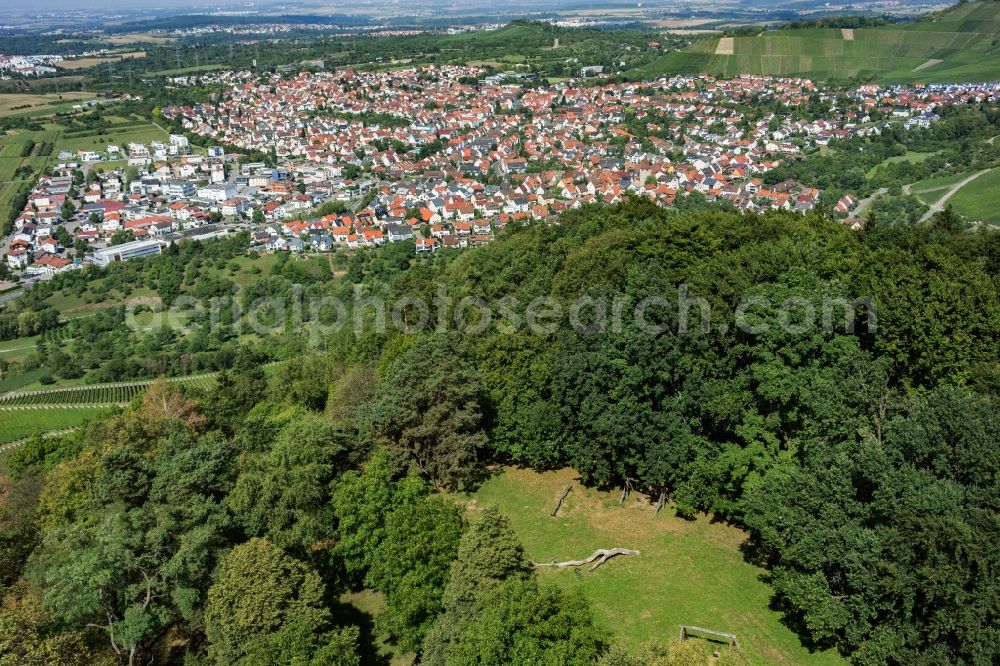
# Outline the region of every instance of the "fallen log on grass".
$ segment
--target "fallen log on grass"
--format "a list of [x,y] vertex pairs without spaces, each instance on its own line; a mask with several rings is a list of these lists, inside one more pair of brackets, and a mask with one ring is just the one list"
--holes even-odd
[[614,548],[612,549],[596,549],[587,559],[560,562],[542,563],[531,563],[536,567],[548,567],[563,568],[578,567],[593,563],[591,567],[588,568],[588,572],[592,572],[602,565],[609,559],[616,556],[637,556],[640,554],[638,550],[634,550],[622,548]]
[[561,495],[558,499],[555,506],[550,515],[552,517],[556,516],[562,505],[564,501],[572,489],[572,485],[567,485]]

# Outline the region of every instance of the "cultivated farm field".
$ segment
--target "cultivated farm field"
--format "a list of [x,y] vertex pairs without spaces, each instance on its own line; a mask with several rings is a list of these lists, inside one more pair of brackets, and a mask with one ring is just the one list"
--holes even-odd
[[706,38],[681,51],[669,54],[636,72],[645,75],[704,72],[729,77],[744,74],[762,74],[776,76],[801,76],[835,80],[876,78],[888,82],[910,83],[917,82],[993,81],[1000,71],[1000,42],[996,39],[1000,28],[1000,2],[979,2],[964,4],[925,20],[868,28],[858,28],[848,33],[838,28],[811,28],[764,31],[756,35],[730,38],[732,48],[719,49],[721,37]]
[[[68,388],[38,391],[19,392],[0,396],[0,407],[30,407],[64,405],[111,405],[128,403],[152,384],[154,380],[137,381],[109,384],[87,385]],[[181,383],[186,386],[208,389],[215,383],[214,375],[207,374],[195,376],[170,379],[170,383]]]
[[28,437],[38,433],[61,430],[79,426],[86,420],[92,418],[105,409],[98,407],[74,407],[70,408],[51,407],[27,410],[0,410],[0,445]]
[[121,146],[131,142],[149,143],[156,140],[164,141],[168,140],[168,133],[159,127],[149,122],[120,128],[111,127],[79,136],[61,137],[56,146],[56,154],[63,149],[73,152],[80,150],[104,150],[108,144],[115,144]]
[[[155,380],[93,385],[83,385],[69,388],[38,391],[23,391],[0,395],[0,444],[4,444],[40,433],[56,431],[75,427],[104,410],[126,404],[147,389]],[[215,376],[211,374],[167,379],[170,383],[203,390],[209,390],[215,383]]]
[[949,202],[953,206],[954,210],[973,222],[978,222],[995,225],[1000,224],[1000,169],[994,169],[969,183],[953,195]]
[[110,54],[106,56],[79,58],[69,60],[65,60],[55,65],[59,68],[68,70],[89,68],[109,62],[118,62],[126,59],[143,58],[147,55],[145,51],[132,51],[128,52]]
[[17,93],[8,93],[0,94],[0,116],[6,116],[42,110],[53,110],[58,106],[68,103],[72,103],[81,100],[91,99],[96,95],[86,92],[64,92],[57,94],[53,93],[45,94]]

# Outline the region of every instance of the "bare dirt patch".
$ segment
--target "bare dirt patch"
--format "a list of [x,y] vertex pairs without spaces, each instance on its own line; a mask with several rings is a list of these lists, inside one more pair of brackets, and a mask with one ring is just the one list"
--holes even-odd
[[916,67],[913,71],[920,71],[924,69],[932,67],[944,61],[937,59],[929,59],[929,60]]
[[138,43],[153,43],[158,44],[174,42],[177,38],[154,35],[147,33],[131,33],[129,34],[112,36],[103,40],[111,44],[122,45]]
[[854,41],[854,30],[849,28],[842,28],[841,30],[843,39],[846,41]]
[[694,28],[705,25],[711,22],[709,19],[661,19],[650,22],[657,28],[678,29]]
[[690,35],[694,36],[699,35],[717,34],[720,30],[707,28],[705,29],[668,29],[661,31],[665,34],[676,35]]
[[735,51],[735,39],[731,37],[720,38],[715,53],[717,55],[734,55]]
[[57,63],[57,68],[70,70],[87,68],[103,64],[109,62],[116,62],[128,58],[143,58],[147,55],[145,51],[134,51],[130,52],[117,54],[112,54],[102,57],[91,57],[67,60]]

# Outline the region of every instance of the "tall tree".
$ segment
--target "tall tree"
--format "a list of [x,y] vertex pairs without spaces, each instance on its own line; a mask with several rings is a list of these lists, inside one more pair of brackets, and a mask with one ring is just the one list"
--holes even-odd
[[319,540],[330,536],[332,525],[328,512],[330,484],[340,470],[348,444],[345,436],[335,425],[324,418],[303,411],[290,420],[281,430],[269,451],[252,455],[243,460],[241,472],[226,502],[250,535],[265,536],[276,545],[303,553]]
[[385,595],[386,608],[377,618],[378,624],[405,650],[418,650],[442,605],[441,600],[448,577],[451,564],[456,555],[464,524],[460,507],[449,499],[435,495],[428,495],[413,503],[401,505],[388,516],[385,527],[385,536],[376,553],[368,578],[370,584]]
[[42,488],[42,479],[35,474],[15,482],[8,479],[0,479],[0,538],[0,598],[21,575],[30,554],[40,540],[39,494]]
[[305,564],[289,556],[265,539],[255,538],[233,549],[221,561],[216,581],[209,590],[205,613],[205,629],[209,644],[209,655],[219,664],[303,664],[319,666],[354,666],[360,663],[356,647],[358,632],[356,627],[334,628],[329,611],[324,604],[325,589],[320,576]]
[[452,563],[448,582],[444,590],[442,601],[444,611],[437,619],[424,641],[422,662],[432,666],[448,663],[450,648],[459,640],[464,627],[481,611],[480,600],[508,580],[527,580],[533,577],[533,569],[508,519],[495,506],[490,506],[473,522],[460,541],[456,560]]
[[858,438],[814,449],[803,467],[772,471],[750,496],[747,523],[773,565],[774,587],[791,620],[818,645],[837,645],[860,663],[987,663],[996,653],[995,628],[1000,617],[1000,586],[992,572],[1000,571],[1000,561],[992,544],[1000,537],[995,511],[1000,457],[994,445],[1000,435],[1000,420],[990,402],[957,388],[939,388],[924,396],[890,403],[885,414],[876,414]]
[[487,666],[502,666],[508,664],[562,664],[568,666],[591,666],[606,646],[606,633],[595,626],[591,608],[579,591],[563,592],[553,587],[541,586],[533,579],[510,579],[481,598],[481,610],[465,625],[448,652],[446,666],[464,666],[472,663]]
[[391,364],[379,386],[377,397],[366,409],[371,427],[377,438],[391,451],[423,473],[434,484],[453,488],[462,486],[473,480],[478,471],[479,456],[488,443],[483,428],[483,419],[477,375],[456,337],[443,335],[433,335],[422,339]]
[[200,611],[217,560],[231,539],[231,520],[220,501],[228,485],[228,457],[225,449],[216,438],[198,437],[180,429],[162,440],[151,458],[138,457],[135,452],[116,448],[103,457],[87,506],[74,512],[74,520],[48,531],[30,566],[31,578],[44,587],[46,604],[56,621],[78,626],[85,625],[101,628],[121,664],[141,664],[160,635],[177,621],[193,622]]
[[386,537],[386,525],[389,515],[398,508],[415,503],[428,494],[430,489],[422,479],[412,475],[396,480],[399,471],[388,451],[376,450],[360,472],[346,471],[332,486],[331,505],[336,521],[333,555],[343,568],[346,579],[350,585],[360,587],[375,562],[378,551]]
[[463,535],[458,548],[457,557],[451,567],[449,582],[444,591],[443,602],[446,609],[460,611],[476,604],[479,598],[508,579],[527,579],[532,575],[533,569],[510,522],[497,507],[488,505]]
[[267,386],[266,378],[261,367],[263,360],[261,356],[245,348],[241,348],[232,372],[222,371],[217,378],[217,385],[206,401],[205,412],[213,423],[228,433],[234,432],[240,424],[244,415],[252,409],[254,405],[263,400],[266,394]]
[[53,629],[51,616],[44,607],[42,595],[38,589],[21,580],[14,585],[4,597],[0,610],[0,666],[111,666],[114,662],[112,655],[96,652],[89,643],[84,631],[72,629]]

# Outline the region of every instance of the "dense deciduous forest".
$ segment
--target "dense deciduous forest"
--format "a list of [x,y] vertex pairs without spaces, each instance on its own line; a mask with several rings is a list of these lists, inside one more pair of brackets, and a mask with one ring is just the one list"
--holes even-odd
[[[463,296],[506,308],[506,316],[483,326],[416,333],[346,327],[324,338],[320,349],[294,355],[266,376],[257,352],[239,347],[212,392],[155,386],[132,405],[65,437],[35,440],[11,455],[0,530],[1,588],[0,663],[356,664],[367,660],[367,641],[345,617],[338,596],[344,590],[375,589],[386,601],[375,622],[394,644],[431,664],[680,664],[693,645],[623,647],[596,625],[586,600],[540,581],[503,515],[489,508],[468,514],[458,500],[501,463],[574,468],[585,484],[633,489],[687,517],[707,513],[748,530],[746,557],[767,567],[777,606],[805,642],[835,647],[857,664],[989,663],[995,659],[1000,597],[997,550],[1000,455],[1000,233],[965,233],[947,212],[920,228],[876,223],[856,234],[817,215],[740,216],[714,210],[678,212],[635,200],[613,207],[588,207],[565,214],[559,225],[511,228],[486,247],[414,260],[391,247],[354,254],[343,279],[315,284],[317,292],[341,296],[360,310],[359,296],[429,303],[443,286],[454,299],[444,313],[452,321]],[[615,327],[553,325],[546,334],[528,328],[529,304],[543,297],[551,307],[615,301],[627,316]],[[281,293],[295,278],[273,277],[257,293]],[[166,257],[114,270],[140,272],[178,258]],[[700,313],[693,326],[684,326],[685,309]],[[578,313],[590,325],[595,306]]]

